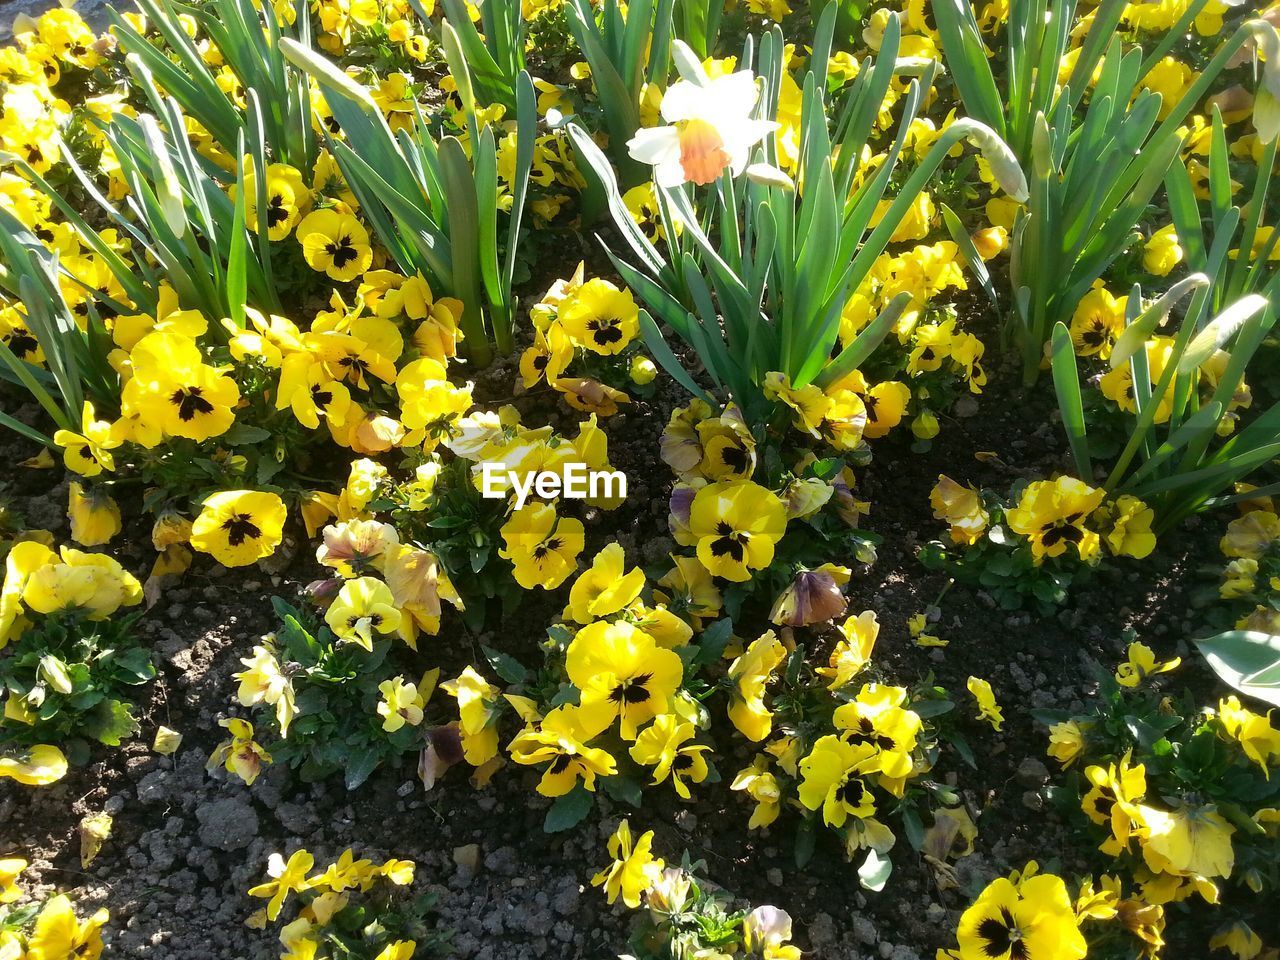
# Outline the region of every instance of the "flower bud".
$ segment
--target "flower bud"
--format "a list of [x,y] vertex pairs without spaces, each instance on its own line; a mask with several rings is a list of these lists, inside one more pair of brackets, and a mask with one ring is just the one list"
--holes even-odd
[[930,440],[937,436],[940,431],[939,423],[935,414],[929,410],[924,410],[911,422],[911,431],[916,438],[922,440]]
[[822,479],[816,478],[798,479],[788,485],[783,496],[789,519],[801,519],[812,515],[821,509],[832,497],[835,491],[831,485]]
[[[848,605],[840,581],[848,582],[848,570],[826,565],[821,569],[801,571],[777,599],[770,613],[770,619],[775,624],[795,627],[827,622],[844,613]],[[837,572],[843,569],[843,577],[837,577]]]
[[691,885],[691,879],[684,871],[676,867],[669,867],[662,871],[646,894],[648,908],[659,918],[681,913],[687,900]]
[[641,386],[651,383],[656,377],[658,372],[655,364],[648,357],[641,355],[636,355],[631,362],[629,370],[629,375],[632,382]]
[[1037,114],[1033,128],[1032,143],[1032,167],[1034,175],[1040,178],[1047,178],[1052,171],[1052,143],[1051,132],[1046,118],[1042,112]]
[[745,173],[749,180],[760,185],[779,188],[787,192],[795,193],[795,183],[787,174],[775,166],[762,162],[751,164],[746,168]]
[[961,118],[952,125],[952,130],[956,129],[980,151],[990,167],[993,176],[1004,192],[1020,203],[1026,202],[1029,196],[1027,181],[1015,155],[1005,142],[989,126],[970,118]]
[[1008,245],[1008,233],[1005,228],[998,226],[992,226],[974,232],[971,238],[979,254],[984,261],[990,260],[1005,250]]
[[71,694],[73,690],[73,684],[67,672],[66,665],[59,659],[51,654],[46,654],[40,659],[38,672],[41,678],[53,689],[60,694],[67,695]]

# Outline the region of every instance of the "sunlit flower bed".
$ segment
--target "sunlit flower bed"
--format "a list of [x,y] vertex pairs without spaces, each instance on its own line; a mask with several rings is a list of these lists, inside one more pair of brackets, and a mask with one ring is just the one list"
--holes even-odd
[[[0,420],[19,481],[0,481],[0,780],[33,812],[129,756],[200,752],[208,777],[250,801],[271,777],[358,802],[384,774],[456,805],[501,792],[541,818],[545,833],[608,838],[574,871],[628,929],[610,949],[632,958],[823,957],[809,919],[745,894],[700,853],[725,840],[784,848],[797,882],[822,862],[822,883],[910,911],[898,873],[924,877],[945,921],[911,956],[991,960],[1277,955],[1280,707],[1280,199],[1272,189],[1280,134],[1280,9],[1209,0],[864,4],[839,0],[386,0],[140,0],[90,24],[70,6],[18,18],[0,57]],[[401,960],[450,954],[447,891],[401,851],[327,851],[284,836],[243,896],[243,921],[284,960]],[[981,598],[992,636],[1014,623],[1023,649],[1103,582],[1153,585],[1161,549],[1209,561],[1173,574],[1197,611],[1187,635],[1080,637],[1073,703],[993,682],[1005,645],[953,637],[949,595]],[[237,636],[203,729],[175,728],[153,707],[167,670],[143,629],[183,584],[208,581],[232,605],[263,577],[277,586],[266,635]],[[0,837],[0,960],[90,960],[113,952],[111,911],[81,903],[74,878],[30,867],[41,852]],[[1007,751],[1020,774],[1054,761],[1027,806],[1054,821],[1058,845],[1001,860],[1009,824],[971,789],[992,757]],[[903,579],[943,586],[907,614],[866,586],[883,553],[909,558]],[[80,865],[120,854],[106,808],[80,818]],[[1031,435],[975,449],[962,424],[1012,412]],[[704,828],[682,851],[658,821],[670,810],[701,811]],[[57,496],[55,523],[27,523],[21,509]],[[876,522],[889,505],[919,528]]]

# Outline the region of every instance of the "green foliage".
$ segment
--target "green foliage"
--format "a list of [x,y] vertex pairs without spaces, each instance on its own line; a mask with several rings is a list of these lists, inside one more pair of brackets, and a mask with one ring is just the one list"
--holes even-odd
[[514,614],[527,595],[512,579],[510,562],[497,556],[503,545],[500,530],[506,518],[507,501],[482,497],[472,480],[469,461],[454,459],[444,467],[433,489],[429,509],[410,503],[411,489],[397,488],[384,491],[382,497],[369,505],[374,512],[390,511],[390,518],[405,541],[419,543],[430,549],[448,574],[464,603],[463,619],[472,630],[483,630],[490,600],[499,601],[503,617]]
[[[641,312],[642,331],[653,357],[696,396],[707,398],[664,340],[655,320],[665,322],[693,349],[718,393],[735,397],[751,423],[759,423],[770,408],[761,387],[768,372],[782,371],[794,387],[832,384],[864,362],[892,328],[910,297],[901,295],[842,349],[838,349],[841,313],[851,292],[859,287],[949,150],[970,138],[992,157],[1004,149],[986,129],[964,119],[949,126],[905,180],[895,198],[886,197],[909,128],[919,111],[933,72],[910,84],[895,137],[875,175],[859,183],[857,163],[894,74],[900,31],[897,18],[891,17],[877,61],[867,60],[837,104],[829,103],[827,68],[837,8],[828,6],[818,26],[809,70],[803,81],[799,189],[776,169],[779,159],[772,137],[757,148],[757,160],[776,168],[771,175],[734,179],[728,171],[706,191],[655,187],[662,216],[665,253],[653,245],[631,219],[603,154],[576,124],[569,127],[577,151],[605,185],[614,222],[640,263],[638,268],[609,250],[615,266],[651,312]],[[762,38],[753,66],[765,83],[758,110],[765,119],[776,116],[782,80],[785,39],[777,27]],[[675,58],[686,82],[705,82],[685,62],[688,56]]]
[[[468,14],[466,0],[440,0],[447,20],[442,30],[442,43],[449,45],[448,33],[452,32],[472,78],[471,82],[483,105],[498,103],[510,109],[518,107],[520,79],[525,71],[525,23],[519,2],[483,3],[478,5],[481,13],[480,28],[475,25]],[[464,81],[452,60],[449,67],[460,87]]]
[[1255,631],[1231,630],[1208,638],[1196,640],[1197,645],[1219,677],[1242,694],[1259,699],[1276,706],[1280,706],[1280,637]]
[[[1171,812],[1188,823],[1186,830],[1208,849],[1221,828],[1201,819],[1216,814],[1228,824],[1226,840],[1235,855],[1230,875],[1216,881],[1222,889],[1223,908],[1229,915],[1247,904],[1258,905],[1255,896],[1274,897],[1276,856],[1280,853],[1280,840],[1254,819],[1254,812],[1280,803],[1280,780],[1267,774],[1260,762],[1256,744],[1242,739],[1258,732],[1238,725],[1249,717],[1268,722],[1227,699],[1206,710],[1188,690],[1170,690],[1170,675],[1146,679],[1131,687],[1122,686],[1112,674],[1095,665],[1092,671],[1099,690],[1081,713],[1053,710],[1032,711],[1038,722],[1077,734],[1080,751],[1061,762],[1070,767],[1062,785],[1048,788],[1049,800],[1095,843],[1112,838],[1110,824],[1091,823],[1081,813],[1081,800],[1088,791],[1099,789],[1085,775],[1091,765],[1125,764],[1129,769],[1144,768],[1145,794],[1126,799]],[[1098,860],[1098,868],[1112,873],[1118,868],[1142,869],[1143,855],[1126,843],[1118,858],[1107,854]]]
[[666,960],[671,957],[705,955],[713,952],[725,955],[743,946],[743,922],[749,911],[733,908],[733,897],[698,876],[707,867],[703,861],[691,862],[686,850],[678,867],[681,876],[660,896],[651,892],[648,897],[650,909],[640,914],[629,941],[630,956],[637,960]]
[[[82,407],[86,397],[105,410],[119,406],[119,379],[106,360],[111,341],[100,315],[91,308],[82,329],[68,306],[61,289],[57,259],[38,238],[8,211],[0,208],[0,258],[6,266],[0,276],[0,286],[19,298],[26,308],[24,318],[46,358],[46,369],[20,359],[0,341],[0,378],[15,384],[31,395],[58,428],[80,431]],[[0,411],[0,424],[48,447],[53,442],[39,431]]]
[[[640,126],[640,104],[642,91],[646,82],[665,86],[669,67],[673,9],[677,0],[633,0],[624,7],[616,0],[605,0],[598,15],[590,0],[568,0],[566,6],[569,26],[577,45],[589,67],[609,140],[609,156],[619,173],[623,191],[646,180],[648,168],[630,157],[627,145]],[[591,187],[602,203],[605,187],[597,182]]]
[[[5,691],[6,713],[0,720],[0,731],[7,741],[24,744],[51,743],[65,748],[73,761],[87,760],[89,740],[115,747],[139,730],[134,711],[139,689],[157,675],[149,650],[139,645],[133,631],[136,615],[96,623],[71,614],[44,618],[0,654],[0,687]],[[30,724],[20,720],[23,709]]]
[[130,70],[158,115],[164,111],[157,94],[157,85],[177,101],[185,115],[199,122],[221,148],[234,157],[242,136],[252,142],[255,125],[260,129],[265,150],[271,160],[309,171],[317,158],[317,143],[312,124],[311,102],[306,77],[286,61],[277,46],[282,36],[292,35],[305,44],[311,43],[309,4],[297,2],[296,31],[281,27],[274,5],[243,0],[215,0],[179,8],[194,18],[202,33],[210,39],[242,88],[247,109],[238,107],[185,30],[172,5],[151,0],[138,0],[139,11],[164,41],[159,44],[138,33],[121,12],[109,7],[107,13]]
[[675,0],[672,9],[674,35],[685,43],[702,59],[714,55],[726,5],[725,0]]
[[[134,118],[119,113],[107,124],[91,119],[113,150],[130,191],[122,210],[98,189],[88,174],[67,153],[66,160],[88,199],[98,208],[89,215],[104,220],[135,245],[135,256],[127,262],[110,248],[82,213],[55,187],[20,160],[21,169],[75,228],[81,243],[104,261],[128,298],[127,304],[100,290],[87,290],[103,314],[155,313],[162,282],[170,283],[184,308],[201,310],[215,331],[224,317],[243,324],[245,302],[270,311],[280,311],[279,292],[272,279],[267,218],[260,218],[258,237],[253,237],[246,226],[245,157],[248,153],[257,167],[265,169],[262,130],[253,118],[239,137],[235,155],[240,159],[234,179],[196,152],[186,132],[183,110],[174,98],[162,96],[152,84],[149,93],[158,115],[143,113]],[[259,206],[265,210],[265,178],[259,178]],[[238,187],[235,200],[224,189],[233,179]]]
[[1004,520],[1007,504],[1017,502],[1024,484],[1017,484],[1007,501],[989,490],[980,491],[983,507],[990,516],[986,535],[967,547],[935,540],[922,547],[918,556],[925,569],[945,571],[959,581],[985,590],[1003,610],[1031,609],[1042,615],[1051,615],[1065,603],[1073,586],[1087,582],[1092,576],[1093,568],[1082,562],[1076,554],[1069,551],[1057,557],[1047,557],[1037,564],[1029,541],[1009,530]]
[[476,114],[476,82],[469,65],[470,51],[448,23],[443,25],[444,47],[466,116],[470,156],[457,136],[444,136],[438,143],[416,108],[412,132],[394,133],[367,90],[310,48],[286,39],[279,43],[287,58],[317,81],[346,139],[329,139],[329,147],[379,240],[406,275],[422,274],[436,291],[462,300],[463,353],[479,367],[493,359],[493,344],[504,356],[513,350],[512,327],[517,305],[513,293],[517,248],[536,137],[536,104],[532,81],[522,70],[513,80],[516,121],[516,162],[510,186],[512,201],[503,243],[499,244],[498,177],[495,133],[491,125],[479,126]]
[[[1056,323],[1066,321],[1090,286],[1137,239],[1133,230],[1176,161],[1183,136],[1179,128],[1235,54],[1250,37],[1275,29],[1259,20],[1241,24],[1174,104],[1163,104],[1160,95],[1143,87],[1143,78],[1204,6],[1204,0],[1193,3],[1156,51],[1144,58],[1141,48],[1125,49],[1114,34],[1125,6],[1124,0],[1105,0],[1097,7],[1068,79],[1059,85],[1057,72],[1077,23],[1075,0],[1036,0],[1011,6],[1005,45],[994,61],[1005,69],[998,77],[990,62],[971,5],[957,0],[945,0],[934,5],[945,58],[967,112],[1003,136],[1029,175],[1030,196],[1026,209],[1018,214],[1011,237],[1010,274],[1014,312],[1010,325],[1023,353],[1024,380],[1028,385],[1037,378],[1043,349]],[[1091,93],[1081,114],[1086,89]]]
[[1211,282],[1209,309],[1216,312],[1254,292],[1268,298],[1274,315],[1280,294],[1280,230],[1261,225],[1267,213],[1271,187],[1276,175],[1276,159],[1280,138],[1262,147],[1262,157],[1252,171],[1253,177],[1248,194],[1237,201],[1232,190],[1232,168],[1222,116],[1215,106],[1208,162],[1208,210],[1201,209],[1188,168],[1175,163],[1165,180],[1169,209],[1188,269],[1206,275]]
[[[1190,514],[1228,502],[1234,485],[1280,454],[1280,403],[1274,404],[1236,430],[1233,406],[1245,383],[1245,372],[1276,320],[1275,310],[1262,295],[1248,294],[1205,323],[1211,286],[1204,274],[1194,274],[1143,310],[1141,288],[1135,285],[1127,305],[1126,326],[1108,360],[1112,370],[1130,367],[1133,405],[1126,444],[1112,466],[1105,486],[1110,494],[1128,493],[1153,505],[1165,530]],[[1087,425],[1084,415],[1077,361],[1068,329],[1059,322],[1053,334],[1052,369],[1063,419],[1080,477],[1093,476]],[[1175,303],[1193,291],[1192,300],[1160,370],[1152,371],[1147,345],[1156,328],[1166,320]],[[1230,352],[1221,372],[1209,379],[1203,366],[1222,349]]]
[[[356,790],[380,765],[422,748],[422,728],[406,724],[392,734],[384,731],[377,710],[380,683],[399,674],[388,659],[392,640],[375,641],[370,652],[356,644],[338,642],[327,626],[277,598],[272,602],[281,623],[275,635],[280,663],[292,684],[297,714],[283,739],[264,743],[275,762],[287,763],[311,783],[341,772],[347,789]],[[279,735],[275,714],[264,707],[263,720]]]

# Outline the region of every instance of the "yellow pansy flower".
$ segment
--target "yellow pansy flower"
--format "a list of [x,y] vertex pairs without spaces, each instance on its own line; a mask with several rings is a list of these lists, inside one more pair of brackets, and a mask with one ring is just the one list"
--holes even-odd
[[620,353],[639,333],[639,310],[630,291],[621,290],[608,281],[596,278],[587,281],[574,291],[559,305],[558,316],[561,326],[576,344],[595,353],[606,356]]
[[641,895],[655,883],[664,866],[663,861],[652,856],[651,847],[654,834],[650,831],[633,840],[629,822],[624,819],[608,842],[608,851],[613,860],[611,864],[592,878],[592,886],[603,886],[608,902],[614,904],[620,897],[629,908],[636,909],[639,905]]
[[751,570],[767,567],[773,560],[775,546],[785,532],[787,521],[785,507],[779,498],[769,490],[749,481],[729,481],[709,484],[695,494],[690,509],[689,526],[696,543],[698,558],[713,575],[740,582],[750,579]]
[[346,581],[325,614],[325,621],[338,639],[355,643],[371,651],[374,633],[388,634],[397,631],[402,616],[394,603],[394,598],[389,587],[379,579],[366,576]]
[[765,687],[773,672],[786,656],[785,648],[771,629],[753,642],[732,664],[728,672],[728,680],[733,684],[728,711],[729,719],[743,735],[755,743],[766,739],[772,730],[772,714],[764,704]]
[[626,621],[611,622],[599,621],[580,629],[566,652],[566,669],[570,680],[581,692],[580,704],[584,712],[596,712],[620,720],[620,735],[627,740],[635,740],[639,727],[654,717],[667,712],[671,701],[683,677],[683,661],[674,651],[660,647],[651,636]]
[[189,542],[192,548],[211,555],[226,567],[245,566],[272,554],[281,541],[287,509],[278,494],[258,491],[236,490],[212,494],[203,501],[201,512],[193,523]]
[[705,745],[690,744],[697,734],[693,723],[683,722],[673,714],[664,714],[657,717],[651,725],[641,732],[630,750],[631,757],[638,763],[654,767],[652,784],[657,785],[669,778],[678,795],[687,800],[691,795],[686,782],[701,783],[708,775],[708,766],[703,753],[712,749]]
[[47,900],[36,919],[35,926],[28,940],[26,960],[65,960],[70,957],[79,960],[96,960],[101,954],[103,947],[100,930],[109,918],[108,910],[100,909],[83,922],[76,917],[71,900],[66,895],[59,895]]
[[553,709],[541,721],[528,726],[512,740],[508,747],[512,760],[518,764],[531,766],[547,763],[536,789],[542,796],[557,797],[567,794],[580,783],[589,791],[594,791],[597,777],[614,775],[617,771],[615,759],[605,750],[588,746],[587,742],[603,730],[610,720],[600,716],[598,711],[584,711],[577,706],[566,704]]
[[1166,662],[1158,663],[1152,650],[1142,642],[1132,642],[1127,649],[1127,661],[1119,665],[1116,671],[1115,678],[1120,685],[1129,688],[1137,687],[1146,677],[1175,670],[1182,663],[1179,657]]
[[633,602],[639,595],[645,584],[645,574],[638,566],[625,572],[625,552],[620,544],[613,542],[601,549],[592,562],[591,566],[576,579],[570,591],[569,603],[562,616],[583,625],[618,612]]
[[308,214],[297,226],[296,232],[306,261],[314,270],[325,273],[330,279],[339,282],[348,282],[363,274],[372,263],[372,252],[368,232],[355,217],[330,209],[321,209]]

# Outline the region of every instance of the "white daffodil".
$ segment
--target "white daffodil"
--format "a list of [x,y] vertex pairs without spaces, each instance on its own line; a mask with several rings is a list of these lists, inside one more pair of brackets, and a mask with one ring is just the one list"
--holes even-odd
[[668,126],[640,129],[628,144],[630,157],[653,166],[657,184],[668,189],[689,182],[704,185],[714,182],[727,167],[736,178],[747,167],[752,147],[779,126],[776,122],[752,118],[759,95],[756,77],[749,69],[711,79],[689,50],[686,56],[676,56],[683,77],[671,85],[663,96],[660,111]]

